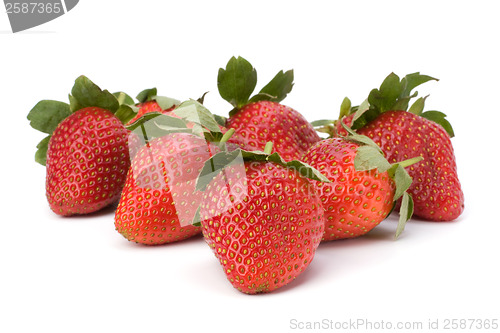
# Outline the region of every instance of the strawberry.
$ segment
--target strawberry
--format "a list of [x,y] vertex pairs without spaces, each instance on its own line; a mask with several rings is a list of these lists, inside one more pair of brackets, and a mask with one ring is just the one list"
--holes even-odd
[[[234,129],[223,135],[212,114],[197,101],[190,100],[182,103],[172,112],[165,114],[157,113],[142,117],[129,128],[135,136],[145,143],[133,159],[115,215],[115,226],[117,231],[130,241],[148,245],[158,245],[182,240],[201,233],[201,228],[192,225],[200,200],[201,192],[195,190],[196,180],[205,162],[216,153],[220,151],[219,145],[211,141],[226,142],[234,131]],[[226,148],[234,149],[229,142]]]
[[267,142],[273,142],[276,151],[287,161],[300,159],[307,149],[314,143],[321,140],[315,130],[299,112],[280,103],[292,89],[293,83],[293,70],[285,72],[281,71],[256,95],[250,97],[255,88],[257,81],[257,72],[248,61],[240,57],[233,57],[229,61],[225,69],[221,68],[218,74],[218,88],[221,96],[234,106],[233,110],[229,114],[226,124],[226,128],[234,128],[236,132],[235,136],[245,143],[245,150],[263,150]]
[[401,80],[393,72],[384,81],[379,89],[373,89],[368,98],[362,105],[350,109],[346,123],[352,122],[352,128],[360,134],[368,136],[379,145],[390,162],[398,162],[412,157],[419,156],[423,157],[423,161],[409,167],[408,172],[414,180],[408,191],[414,199],[414,214],[424,219],[435,221],[449,221],[457,219],[464,210],[464,197],[458,175],[455,155],[451,140],[455,134],[449,122],[445,119],[446,115],[438,111],[429,111],[423,112],[426,97],[420,97],[408,108],[410,99],[418,95],[410,92],[419,85],[428,81],[437,79],[417,73],[407,75]]
[[[321,141],[312,146],[302,160],[321,172],[332,182],[328,183],[313,181],[316,190],[319,194],[325,211],[325,233],[323,239],[325,241],[357,237],[365,234],[374,228],[391,213],[397,199],[402,196],[411,183],[411,179],[402,166],[417,162],[417,160],[392,165],[384,158],[381,150],[373,141],[359,135],[350,135],[346,137],[329,138]],[[402,232],[404,225],[411,215],[411,206],[409,195],[405,200],[405,210],[402,214],[396,237]]]
[[199,196],[201,192],[194,192],[196,179],[204,164],[214,153],[218,151],[216,146],[195,135],[186,133],[174,133],[151,140],[147,145],[142,147],[132,162],[117,210],[115,214],[115,228],[127,239],[141,244],[154,245],[168,243],[185,239],[200,233],[201,229],[190,224],[193,219],[200,200]]
[[200,209],[201,224],[205,240],[219,261],[230,283],[241,292],[251,294],[270,292],[287,284],[304,271],[312,261],[323,234],[323,211],[320,200],[307,177],[327,181],[319,172],[298,161],[286,162],[276,153],[269,155],[269,144],[265,152],[251,152],[239,150],[219,153],[206,163],[196,186],[204,191]]
[[125,115],[116,98],[106,90],[103,91],[86,77],[80,76],[76,80],[70,96],[70,104],[56,101],[44,100],[37,103],[27,116],[32,127],[49,135],[38,144],[35,160],[46,167],[46,195],[51,209],[58,215],[67,216],[77,214],[88,214],[99,210],[113,203],[119,198],[129,165],[128,130],[123,126],[123,122],[115,114]]

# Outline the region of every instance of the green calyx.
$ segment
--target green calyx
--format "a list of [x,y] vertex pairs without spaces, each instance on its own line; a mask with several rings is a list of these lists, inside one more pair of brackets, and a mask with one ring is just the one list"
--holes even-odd
[[401,79],[394,73],[389,74],[384,80],[378,89],[372,89],[367,99],[357,106],[352,106],[347,112],[342,110],[339,119],[344,115],[354,114],[353,119],[352,128],[356,130],[365,126],[366,124],[375,119],[381,114],[387,111],[396,111],[398,110],[407,111],[435,122],[442,126],[452,138],[454,134],[451,124],[445,119],[446,115],[438,111],[428,111],[424,112],[425,102],[428,96],[417,98],[410,106],[410,101],[414,98],[418,97],[418,92],[413,90],[421,84],[431,81],[439,81],[438,79],[416,72],[405,76]]
[[208,141],[213,142],[220,142],[224,136],[214,114],[213,114],[204,106],[196,100],[191,99],[181,103],[179,102],[177,107],[172,111],[175,116],[166,115],[159,112],[151,112],[144,115],[134,122],[125,127],[136,134],[145,142],[157,137],[165,136],[171,133],[185,133],[194,134],[204,138]]
[[127,96],[122,93],[111,94],[109,91],[101,89],[88,78],[82,75],[76,79],[73,87],[69,96],[69,103],[51,100],[43,100],[37,103],[30,111],[27,118],[33,128],[49,135],[37,144],[37,151],[35,154],[35,161],[45,166],[46,164],[46,155],[49,140],[59,123],[76,111],[88,107],[97,107],[108,110],[113,113],[124,123],[124,119],[119,117],[123,112],[122,105],[119,101],[120,97],[125,103]]
[[164,96],[161,96],[157,94],[157,88],[149,88],[151,89],[146,89],[140,92],[136,97],[139,103],[144,103],[150,101],[156,101],[160,107],[164,110],[167,110],[175,106],[177,106],[181,103],[179,100],[172,98]]
[[[122,123],[126,124],[136,116],[139,110],[138,104],[143,103],[150,101],[156,101],[162,110],[167,110],[171,108],[180,104],[180,101],[169,97],[157,95],[157,88],[152,88],[143,90],[136,96],[137,104],[133,98],[126,94],[122,92],[113,93],[119,102],[119,108],[115,114],[122,122]],[[160,113],[156,113],[159,115]]]
[[397,200],[401,198],[405,204],[401,206],[399,214],[400,214],[398,225],[395,237],[397,239],[404,229],[406,223],[411,217],[413,213],[413,201],[411,197],[407,192],[412,183],[412,178],[404,168],[419,162],[424,159],[419,156],[400,162],[392,164],[388,162],[379,146],[372,140],[369,137],[355,133],[352,129],[341,123],[343,128],[349,133],[344,139],[355,143],[359,145],[357,149],[354,161],[354,168],[358,171],[367,171],[375,169],[379,172],[382,173],[387,171],[388,175],[392,178],[395,184],[396,188],[393,200],[395,205]]
[[351,101],[346,96],[341,104],[339,116],[337,120],[330,119],[326,119],[318,120],[311,122],[311,124],[315,129],[317,131],[321,133],[326,133],[330,137],[337,137],[337,132],[336,125],[340,119],[350,114],[351,110],[352,110],[351,105]]
[[241,149],[237,149],[231,152],[223,151],[215,155],[206,162],[197,180],[196,189],[204,191],[211,180],[229,166],[233,166],[236,164],[243,166],[245,161],[258,161],[275,163],[283,166],[287,168],[291,168],[296,170],[303,176],[310,179],[322,182],[330,182],[327,178],[316,169],[306,163],[298,160],[288,161],[283,160],[281,156],[276,152],[272,153],[272,143],[268,142],[265,147],[264,151],[249,151]]
[[[204,166],[201,171],[197,179],[196,186],[196,190],[200,191],[204,191],[210,182],[218,175],[222,173],[227,177],[231,179],[231,172],[225,172],[229,168],[237,168],[245,172],[245,161],[268,162],[276,163],[287,168],[291,168],[296,170],[303,176],[310,179],[323,182],[330,182],[330,180],[313,167],[299,160],[288,161],[284,161],[280,155],[276,152],[272,153],[273,146],[272,142],[268,142],[265,147],[264,151],[249,151],[241,149],[237,149],[232,151],[228,151],[224,149],[205,162]],[[199,207],[191,224],[197,226],[201,225],[200,218]],[[230,186],[231,181],[226,179],[228,186]],[[224,137],[229,138],[232,133]]]
[[229,102],[235,108],[228,114],[232,117],[240,108],[250,103],[261,101],[268,101],[281,102],[293,88],[293,70],[289,70],[285,72],[281,71],[266,85],[256,94],[252,96],[257,83],[257,72],[253,66],[245,59],[241,57],[232,57],[224,68],[219,68],[217,84],[219,92],[222,98]]

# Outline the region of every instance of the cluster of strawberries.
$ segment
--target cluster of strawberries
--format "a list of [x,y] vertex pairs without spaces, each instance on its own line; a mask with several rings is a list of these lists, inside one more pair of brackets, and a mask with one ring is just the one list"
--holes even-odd
[[143,90],[135,100],[123,92],[111,93],[100,88],[84,76],[77,78],[69,96],[69,103],[47,100],[38,102],[28,115],[31,126],[49,135],[37,145],[36,161],[46,166],[46,194],[51,210],[62,216],[91,213],[118,202],[115,213],[115,229],[128,240],[149,245],[164,244],[182,240],[201,233],[219,261],[232,285],[242,292],[252,294],[272,291],[290,282],[310,265],[320,242],[356,237],[366,234],[397,209],[400,215],[396,238],[413,214],[423,219],[434,221],[452,221],[464,210],[464,198],[458,178],[451,139],[453,131],[444,114],[437,111],[424,111],[425,96],[409,102],[418,95],[413,88],[434,78],[416,73],[400,78],[392,73],[359,106],[352,106],[348,98],[343,101],[338,119],[309,122],[297,111],[280,103],[293,88],[293,71],[280,72],[254,96],[258,73],[246,59],[233,57],[218,73],[218,91],[233,107],[227,118],[213,114],[203,106],[203,98],[183,102],[158,95],[156,89]]

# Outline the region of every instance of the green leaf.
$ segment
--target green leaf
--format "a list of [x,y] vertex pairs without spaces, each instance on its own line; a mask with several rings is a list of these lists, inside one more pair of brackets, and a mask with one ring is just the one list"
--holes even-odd
[[418,92],[415,92],[413,95],[409,96],[399,97],[396,102],[391,108],[391,110],[398,110],[407,111],[409,103],[411,99],[418,96]]
[[185,120],[170,116],[166,115],[161,115],[158,117],[154,118],[153,123],[159,128],[169,133],[170,132],[179,132],[177,131],[186,132],[187,129],[188,130],[187,124]]
[[196,186],[196,190],[200,191],[204,191],[210,182],[225,168],[235,164],[235,163],[243,164],[242,150],[238,149],[231,152],[224,151],[216,154],[213,157],[206,161],[197,179]]
[[432,121],[440,125],[444,128],[451,138],[454,137],[454,131],[450,122],[446,119],[445,120],[446,114],[443,113],[439,111],[431,110],[433,111],[427,111],[422,113],[421,115],[422,117]]
[[293,82],[294,78],[293,69],[286,72],[280,71],[266,86],[261,89],[259,93],[251,98],[248,102],[254,102],[266,100],[266,101],[281,102],[291,91],[293,87]]
[[136,97],[139,103],[143,103],[154,99],[153,97],[157,95],[157,88],[149,88],[151,89],[146,89],[140,92]]
[[40,164],[44,166],[46,165],[47,156],[48,144],[50,140],[51,136],[51,134],[40,141],[37,146],[37,150],[35,154],[35,161]]
[[311,125],[316,128],[317,127],[321,127],[335,124],[337,122],[334,120],[326,119],[322,119],[320,120],[313,121],[312,120]]
[[402,91],[399,77],[396,74],[392,73],[388,75],[381,85],[379,89],[373,89],[370,93],[368,99],[370,104],[378,109],[380,114],[381,113],[391,109],[396,102]]
[[408,189],[412,183],[412,178],[401,164],[396,163],[392,165],[392,169],[389,173],[394,180],[396,187],[396,189],[393,200],[395,201],[399,199]]
[[132,105],[121,104],[115,114],[115,116],[124,124],[126,124],[136,116],[138,111],[138,108]]
[[354,164],[355,170],[360,171],[368,171],[377,168],[380,173],[384,172],[388,170],[391,166],[379,149],[377,149],[372,146],[366,145],[357,147],[356,155],[354,160]]
[[83,108],[83,107],[76,98],[69,94],[68,96],[69,100],[70,104],[69,102],[70,112],[72,113],[78,110]]
[[[411,99],[418,96],[418,92],[412,92],[413,89],[422,84],[431,80],[439,80],[426,75],[421,75],[419,72],[406,75],[400,82],[398,75],[393,73],[389,74],[384,80],[379,89],[375,89],[371,90],[365,104],[358,107],[351,107],[351,113],[355,113],[352,126],[353,129],[359,129],[363,127],[371,121],[375,119],[383,112],[394,110],[400,110],[407,111]],[[421,112],[420,109],[424,103],[425,98],[415,102],[411,111],[416,113]]]
[[347,97],[345,97],[342,102],[341,105],[340,109],[339,118],[337,119],[341,119],[345,116],[349,115],[351,112],[351,102],[349,98]]
[[52,134],[60,122],[71,114],[69,105],[66,103],[50,100],[42,100],[35,105],[28,114],[27,119],[30,121],[30,125],[35,129],[48,134]]
[[110,111],[114,113],[118,109],[119,105],[117,98],[107,90],[102,90],[88,78],[82,75],[75,80],[75,83],[71,91],[71,95],[78,101],[80,108],[91,107],[97,107],[105,109]]
[[215,155],[206,162],[197,180],[196,189],[203,191],[213,178],[227,167],[238,163],[242,164],[246,161],[260,161],[265,162],[267,161],[279,164],[287,168],[291,168],[296,170],[303,176],[313,180],[324,182],[330,182],[327,177],[322,174],[316,169],[301,161],[296,160],[285,162],[278,153],[268,154],[261,151],[248,151],[240,149],[229,152],[223,151]]
[[[367,97],[359,106],[352,107],[350,113],[354,113],[354,115],[352,121],[351,128],[356,129],[360,128],[368,123],[369,119],[371,119],[370,112],[370,104]],[[376,113],[373,118],[377,115],[379,114],[377,113]],[[373,108],[372,111],[374,111]]]
[[439,80],[430,76],[424,75],[422,75],[418,72],[410,74],[409,74],[404,77],[401,81],[401,85],[402,89],[400,96],[401,97],[405,97],[410,96],[412,90],[418,86],[424,83],[432,80],[439,81]]
[[322,119],[324,120],[318,120],[311,122],[311,124],[317,132],[329,134],[329,137],[333,137],[337,135],[335,126],[337,122],[336,120]]
[[408,112],[412,113],[416,115],[421,115],[423,111],[425,104],[425,102],[426,98],[430,95],[426,95],[428,96],[418,98],[412,105],[408,111]]
[[412,197],[406,192],[404,192],[403,196],[399,213],[399,219],[395,237],[396,240],[401,234],[404,230],[407,221],[410,220],[413,214],[414,205]]
[[346,130],[348,134],[346,138],[348,140],[352,142],[354,142],[360,145],[366,145],[376,150],[380,154],[383,156],[384,154],[382,150],[373,140],[368,137],[364,135],[359,134],[355,132],[350,128],[343,122],[339,122],[345,131]]
[[285,167],[294,169],[300,173],[303,176],[310,179],[322,182],[330,182],[330,180],[320,172],[316,169],[309,165],[299,160],[294,160],[285,162],[279,154],[276,152],[268,156],[267,160],[285,166]]
[[214,115],[204,106],[196,100],[189,100],[180,104],[174,111],[175,114],[189,122],[192,122],[201,126],[213,132],[219,132],[221,131],[218,123],[215,119]]
[[180,101],[176,99],[163,96],[154,96],[153,98],[163,110],[167,110],[172,108],[173,107],[177,106],[182,103]]
[[[223,137],[223,134],[220,132],[210,132],[204,131],[203,134],[205,138],[206,141],[211,142],[220,142]],[[222,147],[225,147],[223,144]]]
[[257,80],[257,72],[248,61],[241,57],[236,58],[232,57],[227,64],[225,69],[221,68],[219,70],[217,83],[219,92],[222,98],[227,101],[236,108],[239,108],[247,104],[250,97],[256,86]]
[[201,206],[198,206],[197,210],[196,210],[195,214],[191,223],[192,225],[197,227],[201,227],[201,218],[200,214]]
[[123,105],[124,104],[128,105],[132,105],[135,103],[132,97],[127,94],[123,92],[116,92],[112,94],[118,101],[119,105]]
[[127,128],[136,134],[139,139],[144,143],[148,142],[153,139],[167,135],[171,133],[193,133],[193,129],[187,128],[185,120],[155,112],[151,112],[146,114],[129,126]]
[[214,118],[219,125],[223,127],[227,126],[226,125],[227,118],[216,114],[213,114]]

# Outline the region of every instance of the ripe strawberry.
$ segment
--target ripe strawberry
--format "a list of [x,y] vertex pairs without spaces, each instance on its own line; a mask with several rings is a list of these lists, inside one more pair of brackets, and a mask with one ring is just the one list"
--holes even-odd
[[464,197],[458,177],[454,151],[449,135],[441,125],[418,115],[404,111],[389,111],[380,115],[377,119],[358,129],[358,133],[366,135],[373,139],[384,151],[389,161],[394,162],[413,156],[421,156],[425,159],[416,165],[410,166],[408,172],[414,180],[408,192],[412,195],[415,203],[415,215],[428,220],[439,221],[450,221],[456,219],[462,212],[464,208]]
[[236,148],[228,141],[234,129],[223,134],[213,115],[198,101],[190,100],[179,104],[174,113],[161,114],[157,113],[141,118],[128,127],[136,139],[145,143],[133,160],[127,176],[127,181],[122,193],[121,199],[115,214],[115,226],[117,231],[130,241],[150,245],[164,244],[185,239],[200,233],[200,228],[192,225],[200,199],[200,192],[195,191],[196,179],[205,162],[222,147],[229,150]]
[[256,71],[249,62],[240,57],[236,58],[232,57],[229,61],[225,69],[220,68],[218,76],[218,88],[221,96],[233,105],[234,109],[229,114],[229,118],[226,123],[226,128],[234,128],[238,137],[245,143],[245,149],[252,150],[263,150],[267,142],[272,142],[277,152],[287,161],[300,159],[310,146],[321,139],[314,129],[300,113],[289,107],[279,104],[291,90],[293,85],[293,70],[285,72],[281,71],[257,94],[249,98],[255,88],[257,80]]
[[30,112],[28,116],[31,126],[49,135],[39,143],[35,160],[46,167],[46,195],[51,209],[57,214],[64,216],[94,212],[115,202],[119,197],[129,165],[128,131],[114,114],[119,108],[118,100],[107,91],[102,91],[86,77],[82,76],[76,80],[70,96],[70,104],[54,101],[44,100],[38,103]]
[[464,208],[464,197],[458,177],[455,157],[451,139],[454,135],[453,130],[443,113],[436,111],[423,112],[426,97],[421,97],[408,109],[409,100],[418,95],[410,93],[415,87],[434,78],[416,73],[408,75],[401,80],[394,74],[389,75],[384,81],[379,89],[373,89],[367,100],[359,107],[352,108],[348,117],[351,118],[352,126],[358,133],[368,136],[379,145],[390,162],[397,162],[416,156],[422,156],[424,160],[410,167],[408,171],[410,175],[414,180],[408,192],[412,195],[415,205],[414,209],[415,215],[428,220],[437,221],[450,221],[459,217]]
[[151,140],[147,145],[142,147],[132,162],[117,210],[115,214],[115,226],[117,231],[130,241],[150,245],[164,244],[185,239],[200,233],[201,229],[190,224],[199,205],[201,192],[195,192],[196,179],[206,160],[220,150],[217,146],[196,135],[185,133],[173,133]]
[[[401,165],[390,165],[375,144],[359,136],[349,136],[345,138],[331,138],[323,140],[312,146],[304,156],[302,161],[321,171],[332,183],[328,183],[312,181],[316,190],[319,194],[325,211],[325,228],[324,241],[357,237],[365,234],[374,228],[390,214],[396,201],[410,185],[411,180]],[[398,228],[397,237],[401,232],[403,227],[411,212],[405,211]],[[372,145],[366,145],[361,142],[367,142]],[[395,179],[399,180],[397,184]]]
[[[251,294],[270,292],[289,283],[308,267],[312,260],[323,235],[323,211],[320,200],[309,181],[301,172],[309,171],[308,176],[327,181],[320,173],[310,172],[311,168],[297,161],[287,163],[277,154],[270,155],[260,152],[253,153],[237,150],[231,153],[220,153],[206,163],[199,179],[203,179],[203,184],[198,183],[198,187],[204,190],[200,211],[201,223],[205,239],[222,266],[230,283],[241,292]],[[203,176],[214,172],[212,165],[220,166],[219,173],[211,180]]]
[[244,106],[233,116],[229,118],[226,124],[227,128],[234,128],[245,143],[247,149],[258,150],[262,150],[265,146],[266,142],[273,142],[276,150],[284,159],[288,161],[300,159],[310,146],[321,139],[303,116],[293,109],[273,101],[258,101]]

